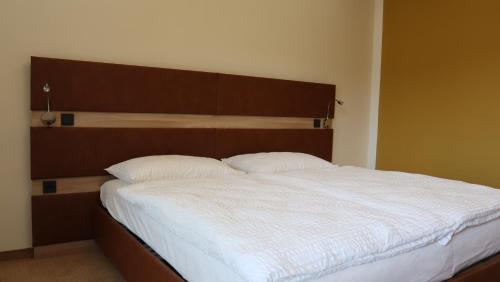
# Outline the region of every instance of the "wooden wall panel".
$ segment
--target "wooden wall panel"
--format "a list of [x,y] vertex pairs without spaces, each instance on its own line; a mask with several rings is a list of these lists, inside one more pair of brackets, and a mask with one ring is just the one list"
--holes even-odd
[[284,129],[282,130],[278,129],[274,130],[264,129],[217,129],[216,138],[216,154],[218,158],[223,158],[241,154],[264,152],[299,152],[311,154],[329,161],[332,161],[333,130],[329,129],[313,130],[315,129]]
[[92,239],[94,235],[93,230],[93,214],[99,202],[99,192],[92,192],[88,193],[80,193],[56,195],[32,196],[32,224],[33,246],[39,246],[66,242]]
[[[51,88],[50,96],[52,109],[58,111],[148,113],[228,115],[325,118],[330,103],[335,100],[335,85],[235,75],[124,65],[48,58],[32,57],[31,68],[31,110],[46,110],[46,95],[43,91],[44,84],[48,83]],[[334,106],[329,116],[333,118]]]
[[218,114],[227,115],[266,116],[298,117],[322,118],[327,116],[328,106],[332,102],[330,117],[334,116],[335,85],[265,78],[220,74],[218,82]]
[[210,73],[135,66],[46,58],[32,57],[31,64],[31,110],[46,110],[46,96],[42,89],[45,83],[49,83],[51,90],[51,106],[53,110],[68,111],[157,113],[206,114],[216,114],[217,88],[217,73]]
[[[31,153],[33,244],[37,246],[89,239],[93,237],[92,212],[99,202],[98,187],[107,177],[104,169],[111,165],[131,158],[149,155],[178,154],[220,158],[239,154],[266,151],[291,151],[309,153],[331,161],[332,154],[332,130],[314,129],[316,118],[325,118],[329,104],[335,100],[335,86],[323,84],[169,69],[32,57],[31,72],[31,108],[32,112]],[[51,110],[55,111],[58,120],[53,127],[45,128],[40,122],[41,111],[46,111],[46,94],[42,91],[45,83],[50,85]],[[57,194],[43,194],[42,183],[44,179],[57,180]],[[62,113],[74,113],[74,120],[61,125]],[[333,117],[334,104],[329,116]]]
[[215,129],[163,129],[129,128],[51,128],[31,127],[31,179],[38,179],[92,176],[106,175],[105,168],[113,164],[136,157],[151,155],[172,154],[178,154],[211,157],[215,156]]

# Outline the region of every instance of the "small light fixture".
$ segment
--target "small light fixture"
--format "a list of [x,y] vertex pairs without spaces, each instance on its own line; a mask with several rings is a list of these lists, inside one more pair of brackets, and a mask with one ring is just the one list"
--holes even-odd
[[336,100],[332,101],[329,103],[327,111],[326,116],[323,120],[323,128],[328,129],[326,128],[330,128],[330,122],[329,122],[331,118],[330,117],[330,113],[332,105],[334,102],[340,106],[342,106],[344,105],[344,101],[339,99],[334,99]]
[[43,125],[48,127],[54,124],[56,120],[56,114],[50,111],[50,86],[48,83],[45,83],[44,87],[43,85],[43,91],[46,95],[47,103],[47,111],[42,113],[40,119]]

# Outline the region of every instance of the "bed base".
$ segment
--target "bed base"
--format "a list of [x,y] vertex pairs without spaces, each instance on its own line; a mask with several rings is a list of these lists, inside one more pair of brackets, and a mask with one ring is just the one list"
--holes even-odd
[[465,282],[486,281],[490,282],[500,281],[500,253],[496,254],[479,262],[478,262],[456,274],[453,278],[448,279],[447,282]]
[[98,207],[96,211],[95,220],[95,238],[98,245],[104,253],[127,281],[132,282],[180,282],[185,281],[177,272],[166,263],[145,247],[141,241],[133,235],[124,227],[111,217],[107,211],[102,207]]
[[[152,251],[138,238],[133,235],[123,226],[110,216],[108,212],[102,207],[98,207],[96,211],[96,217],[95,232],[97,244],[127,281],[134,282],[155,282],[159,281],[172,282],[177,282],[186,281],[171,266]],[[457,282],[500,281],[500,252],[495,255],[481,261],[458,273],[452,278],[448,279],[447,282]]]

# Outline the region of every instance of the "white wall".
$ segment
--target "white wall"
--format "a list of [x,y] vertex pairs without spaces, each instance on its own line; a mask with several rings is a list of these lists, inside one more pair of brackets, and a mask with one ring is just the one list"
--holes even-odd
[[375,169],[376,165],[378,130],[378,122],[379,104],[380,88],[381,72],[382,50],[383,24],[383,12],[384,0],[375,0],[374,12],[374,16],[372,57],[372,67],[371,92],[369,126],[368,153],[368,168]]
[[164,67],[259,76],[336,84],[339,98],[345,100],[345,106],[337,109],[335,122],[334,159],[337,163],[368,166],[369,120],[372,80],[372,36],[374,28],[374,0],[210,0],[161,0],[153,1],[107,0],[40,1],[4,0],[0,5],[0,119],[4,121],[0,125],[0,180],[0,251],[31,247],[30,183],[29,168],[29,126],[30,122],[29,101],[29,56],[40,56]]

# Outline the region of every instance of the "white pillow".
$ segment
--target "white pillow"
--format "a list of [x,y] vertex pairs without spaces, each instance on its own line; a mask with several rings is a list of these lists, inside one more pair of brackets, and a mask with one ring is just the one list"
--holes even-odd
[[260,153],[239,155],[224,159],[222,159],[223,162],[236,169],[251,173],[274,173],[294,170],[307,169],[317,169],[331,167],[332,163],[308,154],[287,152],[271,152],[269,153]]
[[227,175],[233,175],[244,174],[244,172],[235,170],[226,165],[220,161],[210,158],[179,155],[160,155],[156,156],[151,156],[136,158],[119,163],[105,169],[107,172],[124,181],[131,183],[136,183],[148,181],[163,180],[171,180],[189,178],[198,178],[219,177]]

